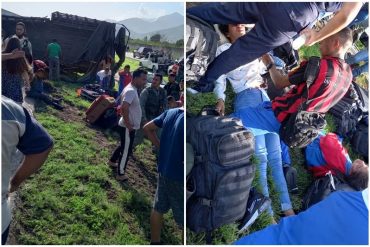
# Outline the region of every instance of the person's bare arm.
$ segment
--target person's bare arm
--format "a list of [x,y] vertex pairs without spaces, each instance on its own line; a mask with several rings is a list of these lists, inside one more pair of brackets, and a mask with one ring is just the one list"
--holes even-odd
[[338,32],[349,25],[355,18],[359,12],[362,6],[362,2],[344,2],[342,8],[336,14],[318,33],[312,29],[307,29],[303,30],[300,34],[306,34],[306,40],[305,45],[309,46],[313,45]]
[[52,148],[52,146],[43,152],[38,154],[26,155],[24,161],[21,166],[20,166],[16,172],[16,173],[12,178],[10,182],[10,187],[9,192],[11,193],[15,191],[20,185],[23,182],[31,175],[34,173],[43,165],[47,158]]
[[[277,89],[281,89],[289,86],[292,84],[289,82],[289,78],[288,75],[283,75],[277,70],[275,65],[273,65],[269,71],[271,78],[274,84]],[[266,54],[261,57],[262,61],[266,66],[274,62],[270,55]]]
[[132,131],[133,129],[133,127],[129,121],[129,108],[130,104],[127,102],[123,101],[121,107],[122,114],[121,114],[123,117],[125,126],[130,130],[128,131]]
[[17,49],[15,50],[14,50],[10,53],[2,53],[2,61],[11,60],[9,59],[25,58],[25,52],[23,50],[19,50]]
[[160,147],[160,141],[156,133],[156,132],[158,128],[155,124],[154,121],[149,121],[143,128],[143,129],[149,140],[158,148]]

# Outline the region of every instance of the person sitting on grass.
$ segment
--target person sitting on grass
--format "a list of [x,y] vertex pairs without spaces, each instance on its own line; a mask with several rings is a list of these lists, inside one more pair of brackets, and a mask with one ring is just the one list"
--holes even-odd
[[43,90],[43,84],[45,83],[42,81],[48,77],[48,68],[46,64],[43,61],[39,60],[34,60],[33,63],[34,73],[35,75],[31,83],[31,85],[30,89],[27,93],[27,96],[32,98],[39,99],[52,106],[59,110],[63,110],[64,107],[60,104],[59,100],[54,99],[50,96],[44,93]]
[[[158,168],[158,177],[157,188],[153,208],[150,219],[151,229],[151,244],[161,244],[160,238],[163,221],[163,215],[171,209],[175,220],[181,229],[183,228],[184,212],[184,157],[184,108],[177,108],[166,111],[156,118],[145,125],[144,130],[151,142],[159,149]],[[162,128],[162,133],[159,141],[156,133],[158,128]]]
[[321,134],[310,144],[306,147],[305,151],[306,163],[308,170],[312,172],[314,178],[324,177],[329,172],[335,175],[339,172],[343,175],[350,186],[357,190],[362,190],[368,187],[368,167],[363,160],[357,159],[353,162],[351,160],[346,149],[342,146],[341,141],[337,135],[333,133],[329,133],[325,135]]
[[96,78],[98,83],[101,87],[101,89],[106,90],[104,91],[109,90],[109,85],[111,77],[111,71],[109,67],[106,67],[105,69],[98,72]]
[[[223,116],[225,112],[225,101],[226,97],[225,93],[226,89],[227,81],[229,81],[236,95],[234,102],[234,110],[237,111],[246,107],[254,107],[264,101],[269,101],[267,94],[263,88],[264,81],[260,74],[267,68],[259,59],[255,60],[243,65],[238,68],[219,77],[215,82],[214,92],[217,98],[216,110]],[[266,133],[268,134],[255,136],[255,153],[259,161],[257,167],[260,175],[259,182],[264,196],[269,198],[269,190],[267,180],[267,167],[269,166],[272,172],[273,181],[279,195],[281,208],[285,215],[293,215],[294,213],[290,198],[286,181],[284,177],[280,141],[278,135],[274,133]],[[226,51],[242,36],[248,36],[245,24],[229,24],[227,25],[219,25],[220,32],[230,41],[218,47],[215,56],[219,56]],[[274,60],[280,67],[284,67],[284,62],[274,56]],[[270,205],[268,211],[271,217],[272,222],[275,221],[273,217],[274,213]],[[289,157],[288,148],[285,149],[284,157]]]

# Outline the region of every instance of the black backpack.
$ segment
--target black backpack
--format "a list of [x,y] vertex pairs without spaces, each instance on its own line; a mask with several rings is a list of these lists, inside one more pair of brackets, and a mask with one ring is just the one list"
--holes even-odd
[[322,177],[315,179],[308,188],[303,198],[302,210],[306,210],[313,205],[323,200],[327,197],[333,192],[338,191],[355,191],[355,189],[350,186],[344,179],[341,174],[334,175],[330,172]]
[[356,130],[351,140],[351,146],[354,151],[361,155],[367,160],[368,160],[369,145],[368,132],[368,123],[364,121],[362,121],[357,125]]
[[350,87],[348,91],[342,99],[328,111],[334,117],[334,121],[336,126],[336,133],[342,136],[351,138],[356,131],[356,127],[359,122],[364,116],[368,114],[368,92],[364,89],[360,87],[357,83],[353,82]]
[[187,14],[186,21],[186,77],[188,82],[198,82],[200,77],[203,76],[208,66],[214,59],[216,55],[217,45],[220,38],[213,26],[206,22],[194,16],[188,15]]
[[[187,140],[192,146],[194,150],[194,165],[192,170],[187,179],[193,193],[187,202],[187,219],[186,223],[188,228],[196,233],[203,232],[207,232],[207,243],[210,243],[210,233],[215,229],[226,224],[232,223],[242,218],[245,213],[250,190],[255,173],[256,166],[252,163],[251,158],[254,153],[254,138],[253,134],[245,129],[239,119],[212,115],[200,115],[187,118]],[[215,113],[209,109],[202,114],[212,114]]]

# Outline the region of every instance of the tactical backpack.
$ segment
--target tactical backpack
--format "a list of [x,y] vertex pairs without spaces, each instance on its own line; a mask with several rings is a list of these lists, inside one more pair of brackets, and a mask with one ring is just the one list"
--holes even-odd
[[200,77],[203,76],[208,66],[214,59],[216,55],[216,52],[219,39],[219,36],[212,25],[194,16],[187,15],[186,20],[186,75],[187,81],[192,82],[198,82]]
[[362,121],[356,126],[356,131],[351,139],[351,148],[356,152],[361,155],[367,160],[368,160],[369,145],[368,132],[368,124],[366,121]]
[[355,189],[350,186],[344,179],[341,174],[333,175],[330,171],[324,176],[316,179],[311,183],[306,192],[303,198],[302,210],[306,210],[313,205],[323,200],[327,197],[333,192],[338,191],[355,191]]
[[333,116],[336,127],[336,132],[343,137],[347,137],[351,138],[355,134],[357,126],[359,122],[364,116],[368,114],[368,92],[364,89],[360,87],[357,83],[353,82],[350,87],[348,91],[342,99],[328,111]]
[[[186,180],[192,184],[187,185],[188,189],[192,194],[187,202],[187,219],[186,223],[188,228],[196,233],[203,232],[207,232],[207,243],[210,244],[211,240],[211,232],[215,229],[226,224],[232,223],[242,218],[245,212],[250,190],[255,173],[255,166],[250,159],[254,153],[254,139],[253,134],[245,129],[239,119],[212,115],[200,115],[187,118],[187,141],[193,146],[194,152],[194,167]],[[207,110],[202,114],[213,114],[214,112]]]
[[[303,110],[303,105],[308,103],[308,99],[305,103],[303,100],[297,112],[289,115],[287,119],[282,122],[279,131],[279,137],[283,140],[285,144],[291,148],[302,148],[306,146],[312,142],[326,126],[325,114],[313,111],[308,112]],[[320,69],[320,58],[316,57],[311,57],[308,62],[304,75],[304,80],[306,83],[307,88],[306,93],[306,98],[308,98],[308,93],[310,87],[317,77],[318,73]]]

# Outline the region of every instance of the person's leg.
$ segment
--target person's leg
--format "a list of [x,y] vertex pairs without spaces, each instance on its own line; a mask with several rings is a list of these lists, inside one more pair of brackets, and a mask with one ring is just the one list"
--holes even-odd
[[60,79],[60,62],[59,58],[54,59],[57,61],[55,61],[56,65],[56,80],[59,81]]
[[5,245],[7,241],[9,234],[10,224],[2,234],[1,241],[3,246],[4,245]]
[[125,137],[125,128],[118,126],[118,130],[120,137],[120,145],[116,147],[116,148],[110,158],[109,161],[111,164],[119,162],[122,155],[123,147],[122,148],[122,143],[124,143]]
[[170,206],[166,190],[166,186],[167,186],[165,179],[160,175],[158,175],[157,186],[157,188],[153,205],[153,209],[152,209],[150,221],[151,229],[151,244],[160,244],[161,235],[161,231],[163,222],[163,214],[167,213],[170,208]]
[[49,67],[49,80],[53,80],[53,61],[50,57],[48,60],[49,64],[48,63]]
[[280,141],[281,149],[282,161],[283,165],[291,165],[291,160],[289,152],[289,148],[282,140]]
[[366,61],[367,63],[368,59],[368,49],[364,49],[360,51],[353,56],[351,56],[346,59],[346,63],[351,64],[353,64],[358,63],[362,61]]
[[171,210],[172,208],[173,215],[176,222],[178,226],[182,229],[184,225],[184,183],[180,182],[174,181],[167,179],[168,186],[167,187],[167,195],[169,199]]
[[282,211],[287,215],[295,214],[292,210],[292,205],[290,199],[286,182],[283,171],[281,156],[280,141],[278,134],[274,133],[270,133],[265,135],[268,161],[269,166],[271,167],[272,175],[274,183],[279,195]]
[[360,66],[353,69],[352,72],[353,78],[355,78],[363,73],[368,72],[368,62],[366,62],[366,63]]
[[244,108],[249,107],[256,107],[261,103],[264,101],[270,100],[263,94],[263,90],[256,88],[250,88],[252,89],[247,89],[242,91],[237,94],[234,103],[234,111],[238,111]]
[[126,128],[122,128],[124,129],[122,134],[121,141],[122,153],[118,166],[118,174],[117,179],[124,179],[122,180],[128,179],[122,175],[126,174],[125,173],[126,168],[129,157],[131,155],[132,151],[133,142],[135,133],[135,131],[131,131],[131,132]]
[[162,214],[158,212],[154,209],[152,209],[150,220],[151,232],[151,244],[153,244],[160,243],[161,231],[163,223],[163,214]]
[[[267,175],[267,153],[265,140],[265,136],[263,135],[257,135],[259,136],[255,136],[255,153],[259,161],[259,163],[257,166],[258,171],[259,175],[259,183],[262,190],[262,194],[266,197],[269,197],[269,193]],[[271,205],[270,205],[267,210],[270,215],[273,216],[273,211]]]

